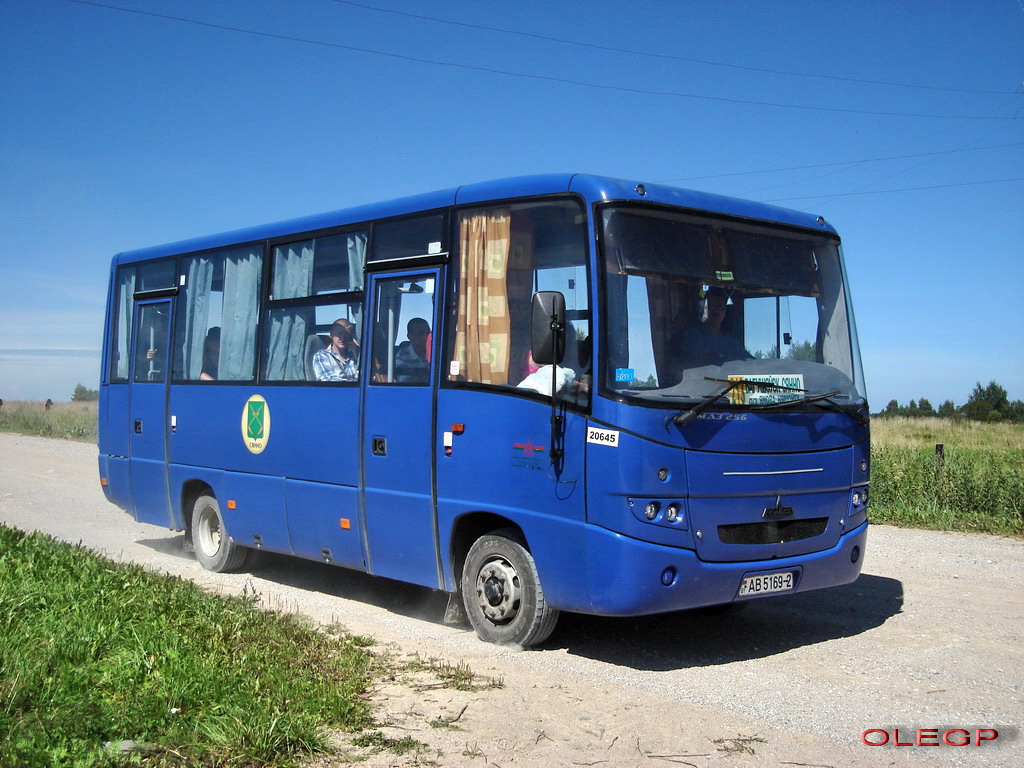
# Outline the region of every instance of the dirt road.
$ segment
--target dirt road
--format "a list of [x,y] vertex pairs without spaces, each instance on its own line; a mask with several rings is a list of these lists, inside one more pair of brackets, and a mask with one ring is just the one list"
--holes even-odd
[[[252,585],[272,607],[299,612],[378,639],[377,650],[468,666],[476,675],[501,679],[505,686],[462,693],[443,686],[414,686],[407,680],[382,681],[374,695],[383,732],[393,737],[409,736],[430,746],[405,757],[386,752],[371,756],[368,765],[625,766],[1001,766],[1024,765],[1019,727],[1024,711],[1024,654],[1022,640],[1024,542],[986,536],[909,531],[877,526],[870,532],[864,574],[854,585],[815,593],[754,602],[737,612],[715,617],[687,614],[620,620],[565,615],[551,639],[537,651],[514,651],[480,643],[470,631],[440,623],[446,599],[437,593],[326,566],[278,556],[253,574],[208,574],[182,548],[182,535],[139,523],[105,501],[98,484],[94,446],[0,433],[0,523],[26,530],[37,530],[230,593]],[[943,732],[995,727],[1000,737],[979,746],[941,746]],[[888,731],[887,746],[865,747],[860,737],[868,728]],[[940,746],[893,746],[895,727],[902,743],[915,740],[918,729],[928,729],[921,741],[940,741]]]

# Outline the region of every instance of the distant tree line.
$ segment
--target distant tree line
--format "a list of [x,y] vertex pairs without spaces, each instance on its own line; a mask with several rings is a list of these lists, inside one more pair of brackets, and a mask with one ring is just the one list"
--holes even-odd
[[98,390],[89,389],[80,383],[76,385],[71,401],[80,402],[98,401],[99,394]]
[[957,407],[952,400],[946,400],[937,409],[925,398],[910,401],[906,406],[901,405],[895,400],[891,400],[877,416],[898,416],[914,418],[923,417],[934,417],[991,422],[1003,421],[1024,422],[1024,403],[1020,400],[1010,401],[1005,389],[993,380],[987,386],[983,386],[978,382],[968,398],[967,402]]

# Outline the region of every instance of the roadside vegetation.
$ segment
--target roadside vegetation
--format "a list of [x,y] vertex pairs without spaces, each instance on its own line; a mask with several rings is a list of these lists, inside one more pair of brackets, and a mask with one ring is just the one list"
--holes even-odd
[[1024,536],[1024,423],[986,422],[957,419],[896,417],[872,419],[872,462],[870,516],[873,521],[911,527],[956,531],[973,531],[1016,536]]
[[52,403],[48,409],[44,402],[22,401],[4,401],[0,409],[0,431],[96,443],[97,439],[97,423],[98,403],[94,400],[75,400],[77,401]]
[[1007,391],[994,380],[983,386],[979,381],[961,406],[948,399],[936,409],[926,397],[903,405],[892,399],[872,421],[872,467],[870,517],[877,522],[948,531],[974,531],[1016,536],[1024,534],[1024,401],[1010,400]]
[[232,599],[211,595],[187,581],[151,573],[137,566],[114,563],[84,549],[0,526],[0,766],[75,766],[86,768],[126,765],[223,766],[288,766],[312,755],[331,751],[328,729],[359,732],[373,723],[365,695],[375,660],[365,647],[370,640],[313,628],[298,616],[259,610],[255,594]]

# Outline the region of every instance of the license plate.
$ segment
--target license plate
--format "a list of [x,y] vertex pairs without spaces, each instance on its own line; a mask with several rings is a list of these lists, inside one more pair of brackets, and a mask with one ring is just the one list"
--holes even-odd
[[790,591],[794,588],[794,572],[776,573],[755,575],[744,578],[740,584],[739,597],[760,595]]

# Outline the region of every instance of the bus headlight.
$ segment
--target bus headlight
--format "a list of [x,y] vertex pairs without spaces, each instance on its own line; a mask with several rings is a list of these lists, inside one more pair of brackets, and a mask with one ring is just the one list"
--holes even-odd
[[851,496],[851,511],[856,512],[862,511],[866,507],[868,499],[868,489],[865,487],[853,489]]
[[646,505],[644,513],[646,518],[649,520],[654,520],[659,514],[661,507],[660,503],[656,501],[651,501]]
[[675,523],[679,518],[681,508],[679,504],[675,502],[669,504],[666,510],[665,516],[666,522]]

